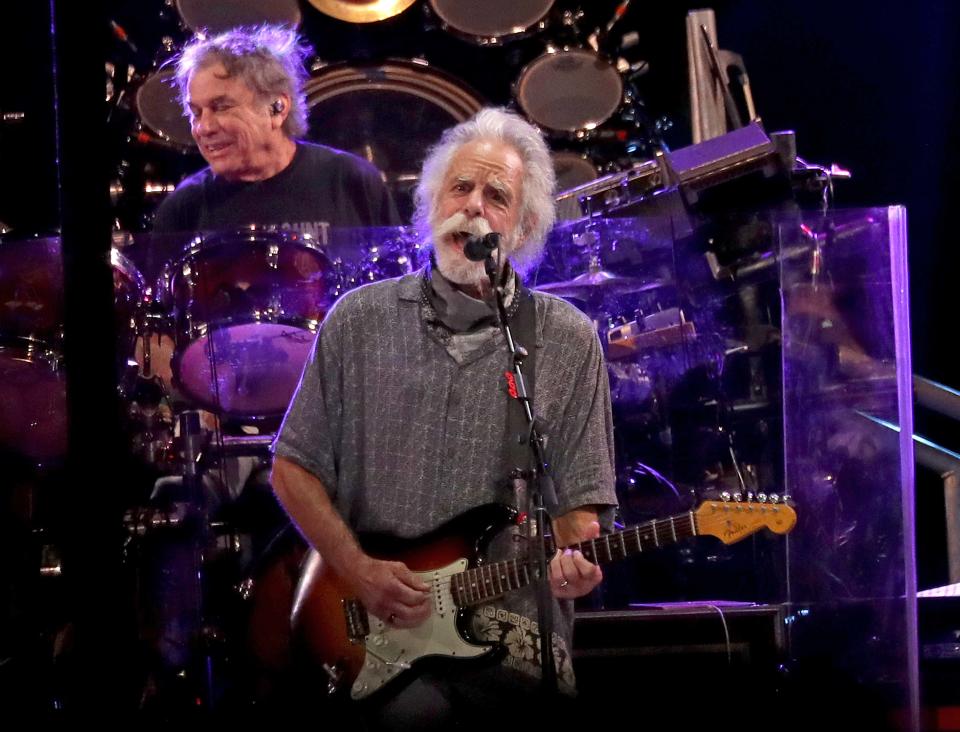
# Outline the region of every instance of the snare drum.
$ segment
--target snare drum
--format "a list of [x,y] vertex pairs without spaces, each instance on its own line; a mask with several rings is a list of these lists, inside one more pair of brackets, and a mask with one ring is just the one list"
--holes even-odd
[[529,35],[545,28],[547,16],[555,0],[487,0],[480,2],[473,0],[429,0],[429,5],[443,24],[444,29],[460,37],[481,45],[493,45]]
[[252,420],[282,417],[291,399],[312,345],[316,329],[336,295],[338,279],[334,266],[312,238],[298,233],[250,230],[238,233],[209,235],[193,241],[178,260],[167,265],[158,288],[171,303],[176,330],[176,347],[172,367],[174,385],[195,403],[222,416]]
[[528,118],[545,129],[556,132],[584,135],[611,117],[621,106],[623,98],[623,80],[617,68],[589,48],[548,48],[547,52],[533,60],[522,70],[514,88],[515,97]]

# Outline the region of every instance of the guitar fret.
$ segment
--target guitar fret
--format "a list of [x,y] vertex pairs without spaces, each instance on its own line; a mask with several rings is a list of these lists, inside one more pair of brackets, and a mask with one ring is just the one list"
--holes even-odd
[[[592,562],[596,562],[597,556],[598,556],[597,551],[596,540],[592,539],[589,542],[589,556],[586,557]],[[588,553],[581,550],[585,555]]]
[[524,562],[523,567],[524,577],[526,584],[530,584],[529,565]]
[[613,562],[613,556],[609,539],[609,535],[605,535],[603,537],[608,557],[608,561]]
[[460,573],[451,576],[451,593],[454,599],[454,603],[458,606],[463,606],[460,590],[459,583],[461,578]]
[[623,557],[626,558],[628,554],[623,531],[618,533],[621,549]]
[[521,580],[519,575],[519,571],[516,558],[512,562],[515,578],[516,578],[517,588],[523,586],[523,582]]
[[674,544],[678,541],[677,537],[675,523],[674,518],[672,515],[670,518],[670,523],[672,534]]
[[484,572],[484,566],[480,565],[480,572],[483,595],[482,599],[486,600],[493,594],[492,591],[491,582],[489,578],[489,567],[487,567],[487,573]]
[[633,528],[632,533],[636,536],[637,542],[638,552],[642,553],[643,549],[642,539],[640,531],[640,526]]
[[657,532],[657,520],[650,521],[653,536],[654,546],[658,548],[660,547],[659,538]]
[[688,511],[691,527],[692,535],[697,536],[698,534],[697,529],[694,512],[692,511]]
[[471,603],[478,602],[481,598],[479,588],[477,582],[477,575],[476,570],[469,570],[470,582],[470,595]]

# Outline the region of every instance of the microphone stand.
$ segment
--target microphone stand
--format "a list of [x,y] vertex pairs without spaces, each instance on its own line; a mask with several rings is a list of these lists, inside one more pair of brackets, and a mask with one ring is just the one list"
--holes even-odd
[[[507,319],[503,288],[499,280],[500,267],[490,251],[484,260],[484,266],[492,287],[501,325],[511,357],[512,369],[516,387],[516,397],[523,407],[529,429],[527,439],[532,452],[532,469],[530,473],[531,496],[538,540],[530,544],[529,549],[536,567],[536,590],[540,636],[541,690],[545,697],[557,692],[557,676],[552,642],[553,628],[553,605],[547,569],[547,541],[545,528],[549,525],[551,514],[555,514],[558,504],[554,485],[547,467],[543,445],[543,439],[536,422],[531,399],[526,390],[522,367],[528,351],[514,341]],[[497,247],[498,258],[501,250]]]

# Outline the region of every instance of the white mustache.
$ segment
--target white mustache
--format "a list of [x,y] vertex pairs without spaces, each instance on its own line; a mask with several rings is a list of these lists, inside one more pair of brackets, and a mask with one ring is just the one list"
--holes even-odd
[[436,232],[435,236],[439,239],[449,234],[459,232],[463,232],[470,235],[479,236],[483,236],[491,232],[492,228],[486,219],[482,217],[469,218],[461,212],[454,214],[436,226]]

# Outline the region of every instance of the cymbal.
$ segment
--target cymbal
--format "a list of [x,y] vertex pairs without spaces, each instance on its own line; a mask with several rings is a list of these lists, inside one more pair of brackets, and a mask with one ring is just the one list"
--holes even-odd
[[309,0],[310,4],[323,13],[340,20],[356,23],[366,23],[379,21],[397,15],[407,9],[416,0]]
[[573,297],[579,299],[588,299],[601,296],[610,295],[633,294],[656,289],[665,285],[661,280],[647,280],[617,275],[601,270],[581,274],[570,280],[539,285],[534,289],[564,297]]

